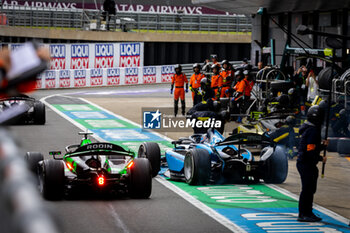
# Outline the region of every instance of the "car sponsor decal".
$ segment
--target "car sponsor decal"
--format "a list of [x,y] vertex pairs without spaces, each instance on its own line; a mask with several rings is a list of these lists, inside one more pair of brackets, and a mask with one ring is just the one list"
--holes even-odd
[[[232,225],[238,228],[240,232],[350,232],[348,225],[348,220],[332,212],[321,207],[315,208],[315,212],[323,218],[323,222],[311,223],[297,222],[298,204],[297,198],[292,194],[274,185],[259,184],[191,186],[185,183],[167,180],[160,178],[160,182],[165,184],[166,187],[174,187],[175,192],[179,193],[184,192],[191,198],[184,198],[188,201],[192,200],[210,209],[215,216],[222,218],[229,222],[230,224],[222,223],[226,226]],[[142,142],[149,141],[158,143],[163,153],[167,149],[172,147],[170,140],[150,131],[143,131],[140,126],[122,117],[103,109],[96,105],[89,103],[90,104],[73,105],[61,104],[52,106],[81,129],[89,129],[98,138],[102,140],[112,142],[132,151],[137,152],[139,146]],[[160,172],[166,172],[163,168]]]

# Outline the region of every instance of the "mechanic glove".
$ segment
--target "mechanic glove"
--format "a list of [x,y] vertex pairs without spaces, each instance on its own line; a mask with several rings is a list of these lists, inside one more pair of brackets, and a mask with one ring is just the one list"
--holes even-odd
[[185,92],[188,93],[188,84],[186,84],[186,87]]
[[173,91],[174,85],[171,85],[170,92],[170,94],[173,94]]

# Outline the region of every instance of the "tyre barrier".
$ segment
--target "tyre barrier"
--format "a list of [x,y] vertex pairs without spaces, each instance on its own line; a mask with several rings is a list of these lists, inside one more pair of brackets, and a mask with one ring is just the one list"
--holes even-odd
[[337,145],[337,151],[339,154],[339,155],[343,157],[344,156],[350,156],[350,138],[339,138]]
[[45,206],[37,189],[34,175],[30,172],[23,157],[18,156],[23,154],[6,130],[0,129],[0,146],[2,149],[0,153],[0,220],[1,232],[5,233],[9,232],[24,233],[40,232],[53,233],[57,233],[61,232],[53,215]]

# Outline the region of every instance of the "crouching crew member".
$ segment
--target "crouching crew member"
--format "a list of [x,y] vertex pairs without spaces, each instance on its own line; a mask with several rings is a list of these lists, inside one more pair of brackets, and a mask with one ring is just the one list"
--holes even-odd
[[199,92],[199,89],[201,85],[200,83],[201,81],[205,76],[200,72],[201,68],[201,65],[197,63],[193,65],[193,69],[194,73],[191,77],[190,80],[190,89],[192,93],[193,105],[193,106],[202,101],[202,97]]
[[220,74],[220,66],[217,64],[213,64],[211,68],[212,69],[213,75],[211,78],[211,87],[215,92],[215,96],[218,100],[220,98],[222,86],[223,84],[223,79],[221,75]]
[[314,194],[316,193],[317,186],[318,172],[317,163],[320,161],[326,162],[326,157],[320,156],[320,152],[328,145],[328,140],[321,141],[321,129],[324,117],[324,113],[323,109],[316,105],[310,108],[307,113],[307,121],[300,127],[299,132],[301,137],[298,150],[299,152],[297,162],[297,168],[301,178],[302,188],[299,199],[299,212],[298,221],[305,222],[317,222],[323,220],[314,214],[312,210]]
[[[185,91],[187,94],[188,90],[188,81],[186,76],[183,72],[182,74],[182,69],[181,65],[177,64],[179,65],[175,65],[175,73],[173,77],[172,76],[172,81],[170,93],[172,94],[174,89],[174,84],[175,86],[174,99],[174,115],[176,116],[178,112],[178,102],[179,98],[181,99],[182,115],[185,115],[185,108],[186,110],[185,101]],[[186,82],[186,89],[184,89],[184,86]]]
[[221,92],[221,96],[219,97],[230,97],[230,91],[229,91],[232,85],[233,79],[233,74],[231,64],[227,61],[229,60],[226,60],[222,61],[222,67],[223,69],[220,74],[222,76],[223,80],[223,84]]

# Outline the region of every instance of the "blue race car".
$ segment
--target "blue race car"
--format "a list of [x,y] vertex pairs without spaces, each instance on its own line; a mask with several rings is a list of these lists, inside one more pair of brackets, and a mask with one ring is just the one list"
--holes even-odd
[[[187,138],[181,138],[177,141],[173,141],[174,148],[166,151],[164,157],[151,166],[157,166],[156,170],[160,169],[160,164],[168,168],[169,172],[169,177],[174,180],[184,180],[191,185],[203,185],[211,183],[219,184],[224,183],[258,182],[262,179],[267,183],[283,183],[287,177],[288,169],[288,161],[285,147],[281,145],[277,145],[263,135],[252,133],[244,133],[232,135],[226,138],[214,129],[209,129],[207,133],[203,134],[195,134]],[[158,144],[146,142],[140,146],[139,153],[139,157],[152,157],[150,156],[155,157],[152,151],[156,151],[160,154]]]

